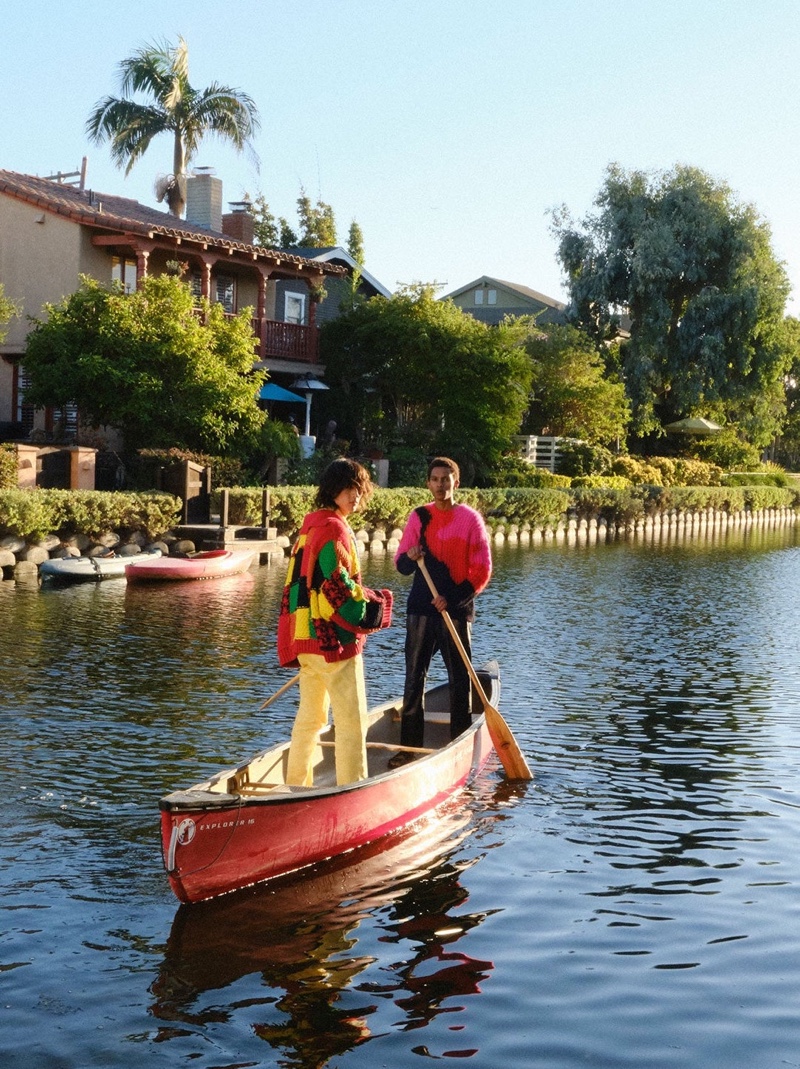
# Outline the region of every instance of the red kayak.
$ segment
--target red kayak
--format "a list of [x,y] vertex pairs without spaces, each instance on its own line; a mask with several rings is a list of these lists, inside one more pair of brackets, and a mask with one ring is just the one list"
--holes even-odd
[[[400,750],[398,702],[385,703],[371,711],[367,739],[369,778],[340,787],[335,784],[333,726],[322,731],[315,759],[313,788],[285,785],[288,741],[262,752],[240,766],[224,770],[196,786],[167,795],[160,800],[163,859],[171,887],[181,902],[196,902],[283,875],[371,843],[407,825],[445,801],[469,782],[485,764],[493,748],[483,713],[474,715],[471,728],[452,741],[449,737],[449,688],[445,683],[426,692],[425,751],[415,751],[417,758],[395,769],[388,769],[388,760]],[[477,672],[490,703],[496,705],[499,695],[499,667],[493,661]]]
[[125,568],[125,577],[129,583],[136,582],[167,581],[194,579],[210,579],[242,573],[250,567],[255,555],[253,551],[220,549],[196,553],[188,557],[160,557],[144,563],[140,559]]

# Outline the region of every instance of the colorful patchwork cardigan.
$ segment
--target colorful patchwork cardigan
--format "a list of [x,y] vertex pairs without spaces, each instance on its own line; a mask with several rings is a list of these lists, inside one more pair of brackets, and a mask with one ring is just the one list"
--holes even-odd
[[391,626],[392,593],[389,589],[374,591],[362,584],[358,551],[352,530],[340,514],[330,509],[322,509],[306,515],[290,557],[278,624],[278,657],[282,666],[296,667],[298,653],[320,654],[328,662],[341,661],[361,653],[367,633]]
[[448,611],[452,617],[470,621],[474,618],[474,597],[486,587],[492,574],[491,548],[483,519],[477,511],[463,504],[456,504],[450,509],[441,509],[432,503],[416,509],[410,514],[395,556],[395,564],[401,574],[414,576],[407,607],[408,615],[435,615],[437,611],[432,604],[432,597],[426,581],[406,552],[411,547],[420,544],[425,552],[425,562],[438,593],[446,598]]

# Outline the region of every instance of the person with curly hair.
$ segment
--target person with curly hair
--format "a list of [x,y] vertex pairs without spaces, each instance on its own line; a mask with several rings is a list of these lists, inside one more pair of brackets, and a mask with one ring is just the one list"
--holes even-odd
[[332,711],[336,737],[335,758],[337,785],[357,781],[367,777],[366,730],[368,713],[362,654],[367,634],[391,625],[393,597],[389,589],[375,591],[362,584],[358,547],[347,518],[369,499],[374,486],[365,468],[352,459],[340,458],[327,465],[316,493],[316,509],[305,516],[289,561],[278,624],[278,656],[282,666],[300,668],[300,698],[288,756],[287,784],[313,786],[313,756],[319,734]]

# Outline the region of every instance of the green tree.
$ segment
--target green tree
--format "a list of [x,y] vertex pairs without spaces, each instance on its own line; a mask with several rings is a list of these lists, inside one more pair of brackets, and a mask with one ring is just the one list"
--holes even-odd
[[37,406],[77,405],[83,421],[93,426],[113,426],[123,434],[126,450],[175,447],[219,455],[238,455],[249,450],[265,419],[255,400],[266,373],[253,371],[253,338],[248,308],[235,317],[226,317],[220,305],[203,300],[198,313],[189,287],[174,276],[145,277],[139,290],[128,295],[84,277],[80,289],[57,305],[46,305],[44,319],[34,321],[24,360],[30,384],[25,394],[26,401]]
[[268,248],[279,248],[280,234],[280,224],[272,212],[263,194],[259,193],[252,204],[252,211],[254,219],[254,244]]
[[463,312],[450,302],[437,301],[433,286],[419,285],[402,288],[393,298],[374,297],[324,325],[321,335],[322,355],[326,365],[326,378],[338,390],[331,402],[340,404],[340,427],[351,426],[365,444],[412,446],[424,453],[445,452],[462,464],[466,481],[485,482],[518,429],[527,404],[531,378],[531,363],[522,347],[519,329],[511,326],[489,327]]
[[353,218],[348,233],[348,239],[347,250],[352,258],[360,265],[364,267],[365,259],[364,239],[362,230],[357,221]]
[[581,439],[594,444],[608,445],[625,436],[630,417],[630,408],[622,382],[616,376],[607,374],[602,358],[590,337],[573,326],[535,327],[526,343],[526,350],[531,357],[533,373],[533,398],[526,424],[531,433],[542,433]]
[[[173,215],[181,216],[185,207],[185,177],[188,166],[206,135],[215,135],[231,143],[239,151],[249,146],[260,125],[257,109],[252,99],[241,90],[214,83],[202,91],[194,90],[189,81],[188,45],[180,36],[177,46],[151,44],[119,63],[121,97],[109,96],[98,102],[86,125],[88,136],[96,143],[110,142],[112,160],[128,173],[148,149],[153,139],[164,132],[173,137],[173,172],[162,192]],[[148,102],[134,100],[135,94],[144,94]]]
[[332,207],[318,198],[315,206],[302,187],[297,203],[298,220],[300,227],[300,236],[298,244],[317,248],[325,248],[337,245],[337,238],[335,218]]
[[730,189],[697,169],[683,166],[656,176],[611,165],[595,202],[598,211],[576,226],[564,209],[554,217],[554,229],[559,241],[559,257],[568,277],[573,320],[592,334],[598,344],[615,334],[620,325],[629,327],[631,339],[619,347],[619,367],[631,402],[636,433],[660,432],[661,425],[688,414],[730,413],[733,419],[757,399],[768,396],[770,403],[762,407],[763,423],[751,418],[748,433],[768,442],[779,420],[783,382],[793,351],[782,320],[790,285],[784,268],[772,252],[770,230],[752,206],[738,203]]
[[10,320],[15,316],[19,314],[19,310],[15,302],[6,297],[3,284],[0,282],[0,344],[4,341],[7,334],[5,328]]

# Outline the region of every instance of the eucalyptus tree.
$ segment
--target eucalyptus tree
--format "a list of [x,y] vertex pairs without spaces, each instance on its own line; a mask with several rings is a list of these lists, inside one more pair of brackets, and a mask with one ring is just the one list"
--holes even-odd
[[615,335],[626,338],[619,347],[619,369],[632,405],[635,430],[640,434],[659,432],[662,424],[693,413],[733,420],[768,396],[763,419],[748,428],[749,440],[769,441],[780,423],[784,378],[796,346],[783,321],[789,285],[785,268],[772,251],[770,229],[752,205],[740,203],[727,185],[694,168],[681,165],[666,173],[627,172],[612,164],[594,204],[598,211],[576,224],[564,208],[554,218],[554,230],[559,242],[558,254],[568,278],[572,322],[593,334],[600,352],[613,354],[602,344]]
[[[230,143],[239,151],[252,147],[252,139],[260,125],[257,108],[250,96],[240,90],[215,83],[203,90],[196,90],[189,81],[188,44],[180,36],[177,45],[155,44],[146,46],[119,64],[121,97],[108,96],[97,103],[86,124],[87,134],[96,143],[110,142],[112,160],[128,174],[134,165],[148,150],[154,138],[164,133],[171,134],[173,141],[173,170],[158,194],[165,197],[171,214],[181,216],[185,207],[185,178],[187,169],[205,135],[217,136]],[[144,96],[144,101],[135,99],[137,94]]]

